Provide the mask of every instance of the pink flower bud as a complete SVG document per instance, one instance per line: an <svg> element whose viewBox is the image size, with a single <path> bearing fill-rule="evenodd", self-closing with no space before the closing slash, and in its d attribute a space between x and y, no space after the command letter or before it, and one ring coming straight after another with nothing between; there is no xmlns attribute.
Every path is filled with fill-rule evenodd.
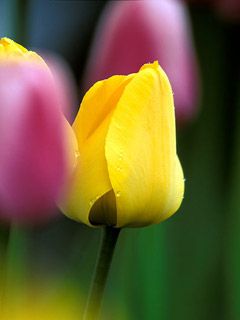
<svg viewBox="0 0 240 320"><path fill-rule="evenodd" d="M112 1L106 8L99 25L94 42L86 72L86 79L87 89L98 80L106 78L114 74L127 74L131 72L136 72L142 64L157 60L166 72L172 85L175 99L177 122L182 123L188 121L195 115L198 93L197 63L193 46L188 15L182 2L175 0L146 0L144 1Z"/></svg>
<svg viewBox="0 0 240 320"><path fill-rule="evenodd" d="M51 74L46 66L38 62L14 60L10 61L1 60L0 65L0 100L1 104L0 115L0 213L3 218L19 223L33 223L42 221L54 213L55 201L59 196L62 190L67 171L66 140L64 132L64 119L61 111L59 98L61 96L58 88Z"/></svg>

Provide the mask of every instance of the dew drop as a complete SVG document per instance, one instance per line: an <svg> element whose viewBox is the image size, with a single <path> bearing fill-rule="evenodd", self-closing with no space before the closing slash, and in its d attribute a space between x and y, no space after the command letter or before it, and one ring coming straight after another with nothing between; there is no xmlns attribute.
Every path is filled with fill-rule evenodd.
<svg viewBox="0 0 240 320"><path fill-rule="evenodd" d="M80 152L79 151L75 151L75 157L77 160L80 156Z"/></svg>
<svg viewBox="0 0 240 320"><path fill-rule="evenodd" d="M116 193L116 197L120 197L120 191L117 191Z"/></svg>
<svg viewBox="0 0 240 320"><path fill-rule="evenodd" d="M123 154L124 153L120 152L119 153L118 159L121 161L123 158Z"/></svg>

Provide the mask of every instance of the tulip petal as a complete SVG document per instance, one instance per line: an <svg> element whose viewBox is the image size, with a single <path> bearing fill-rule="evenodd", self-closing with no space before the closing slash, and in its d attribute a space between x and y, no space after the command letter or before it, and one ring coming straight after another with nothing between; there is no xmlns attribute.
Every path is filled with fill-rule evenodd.
<svg viewBox="0 0 240 320"><path fill-rule="evenodd" d="M15 60L24 61L22 60L36 62L40 63L46 67L46 65L43 59L36 53L28 50L19 44L14 41L10 39L5 37L0 39L0 62L6 62L6 59L11 60Z"/></svg>
<svg viewBox="0 0 240 320"><path fill-rule="evenodd" d="M98 128L107 116L112 112L116 105L124 89L128 82L132 79L133 75L129 75L127 76L114 76L108 79L102 81L98 81L85 95L81 104L80 109L74 122L73 127L76 133L79 144L81 145L85 144L85 142Z"/></svg>
<svg viewBox="0 0 240 320"><path fill-rule="evenodd" d="M68 191L68 198L63 210L68 216L91 226L89 219L90 211L96 201L101 197L112 189L109 178L105 155L105 139L109 126L112 113L126 85L130 80L132 76L114 76L107 80L97 82L86 94L83 100L79 111L73 125L73 129L76 134L79 146L79 160L70 186Z"/></svg>
<svg viewBox="0 0 240 320"><path fill-rule="evenodd" d="M76 167L79 159L79 155L78 144L75 133L72 127L64 116L62 116L63 126L65 142L66 154L66 159L68 170L69 175L71 174Z"/></svg>
<svg viewBox="0 0 240 320"><path fill-rule="evenodd" d="M5 63L0 63L0 98L1 102L0 115L0 144L1 148L0 167L0 195L1 217L8 220L23 224L37 223L54 214L55 201L59 195L67 173L66 158L65 151L66 147L63 141L65 137L61 111L59 107L58 88L53 81L52 77L47 69L39 64L26 61L22 63L5 61Z"/></svg>
<svg viewBox="0 0 240 320"><path fill-rule="evenodd" d="M156 223L158 223L166 219L176 212L179 208L183 199L184 191L184 177L182 168L178 157L176 157L175 167L174 180L174 187L172 188L172 192L170 196L169 197L169 202L167 206L168 210L163 217L159 218L161 219L156 221Z"/></svg>
<svg viewBox="0 0 240 320"><path fill-rule="evenodd" d="M110 180L116 197L117 215L117 227L126 226L143 226L163 220L175 211L182 201L183 185L182 171L176 156L176 144L174 111L172 90L166 75L156 62L142 67L125 89L113 113L106 140L105 150Z"/></svg>

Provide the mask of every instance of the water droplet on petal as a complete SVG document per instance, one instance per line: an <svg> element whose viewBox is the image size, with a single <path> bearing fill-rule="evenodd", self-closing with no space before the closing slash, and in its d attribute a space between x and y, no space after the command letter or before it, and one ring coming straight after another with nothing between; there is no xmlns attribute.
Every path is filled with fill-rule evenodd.
<svg viewBox="0 0 240 320"><path fill-rule="evenodd" d="M118 157L118 158L120 162L123 158L123 153L121 152L119 152Z"/></svg>
<svg viewBox="0 0 240 320"><path fill-rule="evenodd" d="M120 197L120 191L117 191L116 193L116 197Z"/></svg>
<svg viewBox="0 0 240 320"><path fill-rule="evenodd" d="M75 151L75 157L77 160L80 156L80 152L79 151Z"/></svg>

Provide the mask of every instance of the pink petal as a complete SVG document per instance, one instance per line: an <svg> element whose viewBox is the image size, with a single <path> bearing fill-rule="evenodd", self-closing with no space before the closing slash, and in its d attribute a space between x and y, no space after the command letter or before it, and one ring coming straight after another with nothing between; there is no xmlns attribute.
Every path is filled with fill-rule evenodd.
<svg viewBox="0 0 240 320"><path fill-rule="evenodd" d="M37 64L23 63L0 63L0 98L1 104L0 113L0 208L2 216L20 223L30 223L42 220L53 214L54 202L59 195L64 182L66 171L65 141L63 135L63 122L58 95L58 89L54 84L52 76L48 70Z"/></svg>

